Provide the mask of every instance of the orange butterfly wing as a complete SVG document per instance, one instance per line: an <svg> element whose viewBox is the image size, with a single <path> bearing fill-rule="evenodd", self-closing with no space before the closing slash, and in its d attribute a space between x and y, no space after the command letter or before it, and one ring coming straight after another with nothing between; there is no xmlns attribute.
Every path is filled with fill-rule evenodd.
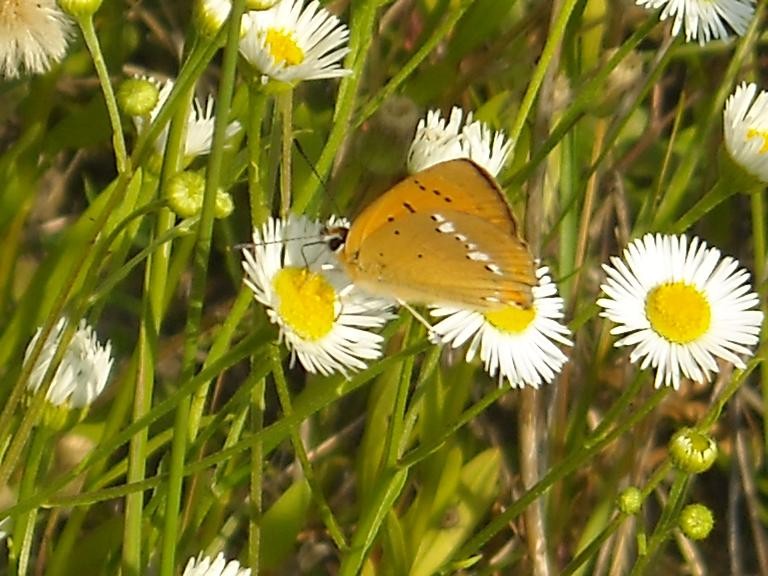
<svg viewBox="0 0 768 576"><path fill-rule="evenodd" d="M511 304L528 307L532 304L531 287L537 284L533 261L525 243L517 236L517 224L502 191L491 175L470 160L460 159L441 163L407 178L389 190L365 209L355 220L347 233L341 259L353 281L369 292L416 303L454 305L484 311Z"/></svg>
<svg viewBox="0 0 768 576"><path fill-rule="evenodd" d="M532 259L524 243L498 226L490 225L482 217L451 211L436 213L410 213L391 222L386 222L368 237L354 253L346 253L342 259L353 282L369 292L416 303L452 305L483 311L495 309L512 304L529 308L532 303L531 288L536 282Z"/></svg>
<svg viewBox="0 0 768 576"><path fill-rule="evenodd" d="M412 213L432 213L448 210L476 215L488 222L501 227L512 235L517 235L517 225L503 192L491 175L471 161L466 159L457 159L438 164L405 179L391 188L368 206L355 219L346 239L346 244L352 252L381 225Z"/></svg>

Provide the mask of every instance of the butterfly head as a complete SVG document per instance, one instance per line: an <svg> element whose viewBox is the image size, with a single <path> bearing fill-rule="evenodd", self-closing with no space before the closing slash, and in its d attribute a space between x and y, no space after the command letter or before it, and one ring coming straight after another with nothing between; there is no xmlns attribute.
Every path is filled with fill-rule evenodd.
<svg viewBox="0 0 768 576"><path fill-rule="evenodd" d="M323 231L322 239L333 253L339 254L343 251L346 243L349 232L349 226L328 226Z"/></svg>

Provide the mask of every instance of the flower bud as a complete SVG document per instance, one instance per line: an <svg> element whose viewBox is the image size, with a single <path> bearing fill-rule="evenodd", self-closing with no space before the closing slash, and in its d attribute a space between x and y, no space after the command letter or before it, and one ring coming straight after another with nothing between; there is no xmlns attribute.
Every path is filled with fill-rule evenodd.
<svg viewBox="0 0 768 576"><path fill-rule="evenodd" d="M643 501L642 492L636 487L632 486L625 489L619 496L617 502L617 506L621 512L627 515L635 515L640 511Z"/></svg>
<svg viewBox="0 0 768 576"><path fill-rule="evenodd" d="M141 78L131 78L124 81L120 86L117 92L117 99L121 109L127 114L131 116L144 116L149 115L158 103L159 93L157 86L151 81Z"/></svg>
<svg viewBox="0 0 768 576"><path fill-rule="evenodd" d="M260 11L269 9L275 6L280 0L246 0L246 10L253 10Z"/></svg>
<svg viewBox="0 0 768 576"><path fill-rule="evenodd" d="M169 181L166 196L172 210L182 218L190 218L199 215L202 209L205 186L205 179L202 173L188 171L176 174ZM214 216L218 219L227 217L233 211L233 204L229 194L220 190L216 193Z"/></svg>
<svg viewBox="0 0 768 576"><path fill-rule="evenodd" d="M692 504L687 506L682 510L679 521L680 528L685 535L692 540L701 540L706 538L710 533L714 525L714 519L711 510L707 507L701 504Z"/></svg>
<svg viewBox="0 0 768 576"><path fill-rule="evenodd" d="M670 456L674 465L679 469L690 474L697 474L705 471L711 467L717 456L717 445L711 437L699 431L689 428L683 428L676 433L670 441L669 446Z"/></svg>
<svg viewBox="0 0 768 576"><path fill-rule="evenodd" d="M76 19L88 18L97 12L101 5L102 0L58 0L59 7L66 13Z"/></svg>
<svg viewBox="0 0 768 576"><path fill-rule="evenodd" d="M226 20L232 8L230 0L196 0L194 7L193 18L196 26L201 35L207 38L214 37Z"/></svg>

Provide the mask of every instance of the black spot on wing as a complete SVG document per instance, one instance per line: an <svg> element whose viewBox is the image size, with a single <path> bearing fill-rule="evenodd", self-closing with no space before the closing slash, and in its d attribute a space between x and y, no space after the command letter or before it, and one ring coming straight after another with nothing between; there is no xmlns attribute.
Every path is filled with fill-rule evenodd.
<svg viewBox="0 0 768 576"><path fill-rule="evenodd" d="M403 206L407 211L411 213L415 213L416 212L415 208L411 204L407 202L403 202Z"/></svg>

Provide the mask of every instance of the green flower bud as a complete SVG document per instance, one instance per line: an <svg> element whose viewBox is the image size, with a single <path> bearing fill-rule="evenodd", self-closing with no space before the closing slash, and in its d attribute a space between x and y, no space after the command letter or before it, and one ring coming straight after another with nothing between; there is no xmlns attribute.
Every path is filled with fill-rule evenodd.
<svg viewBox="0 0 768 576"><path fill-rule="evenodd" d="M102 0L58 0L59 7L66 13L76 19L88 18L97 12L101 5Z"/></svg>
<svg viewBox="0 0 768 576"><path fill-rule="evenodd" d="M214 215L216 219L222 219L228 217L232 212L234 208L233 202L230 194L229 194L220 190L217 192L215 200Z"/></svg>
<svg viewBox="0 0 768 576"><path fill-rule="evenodd" d="M277 4L281 0L246 0L246 10L266 10L271 8Z"/></svg>
<svg viewBox="0 0 768 576"><path fill-rule="evenodd" d="M629 515L635 515L640 511L643 501L642 492L636 487L632 486L625 489L619 496L617 502L617 506L622 513Z"/></svg>
<svg viewBox="0 0 768 576"><path fill-rule="evenodd" d="M180 172L172 177L169 182L166 194L171 209L179 216L183 218L190 218L199 215L202 209L205 185L205 178L201 172ZM233 211L233 203L229 194L220 190L216 193L214 216L219 219L226 217Z"/></svg>
<svg viewBox="0 0 768 576"><path fill-rule="evenodd" d="M703 472L710 468L717 456L717 445L711 437L699 431L689 428L683 428L674 434L669 444L670 456L674 465L679 469L690 474L695 474Z"/></svg>
<svg viewBox="0 0 768 576"><path fill-rule="evenodd" d="M157 86L149 80L138 78L132 78L124 81L118 89L117 94L118 103L123 111L130 116L148 116L156 106L158 102L159 92Z"/></svg>
<svg viewBox="0 0 768 576"><path fill-rule="evenodd" d="M679 521L680 528L685 536L693 540L701 540L707 537L710 533L714 525L714 519L711 510L707 507L701 504L692 504L687 506L682 510Z"/></svg>
<svg viewBox="0 0 768 576"><path fill-rule="evenodd" d="M193 20L199 32L203 37L210 38L214 36L225 22L231 10L231 0L197 0L194 5Z"/></svg>

